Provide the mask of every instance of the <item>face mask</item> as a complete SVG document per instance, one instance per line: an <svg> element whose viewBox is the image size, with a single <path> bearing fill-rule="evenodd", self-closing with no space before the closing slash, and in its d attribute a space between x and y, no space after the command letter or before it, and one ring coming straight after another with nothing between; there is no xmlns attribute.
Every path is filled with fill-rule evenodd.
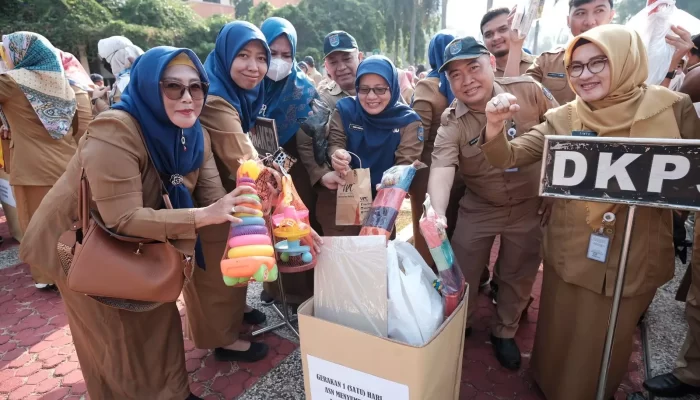
<svg viewBox="0 0 700 400"><path fill-rule="evenodd" d="M105 69L111 74L113 74L111 64L106 59L102 59L102 64Z"/></svg>
<svg viewBox="0 0 700 400"><path fill-rule="evenodd" d="M285 78L291 74L292 63L284 60L280 58L272 58L267 74L267 77L277 82Z"/></svg>

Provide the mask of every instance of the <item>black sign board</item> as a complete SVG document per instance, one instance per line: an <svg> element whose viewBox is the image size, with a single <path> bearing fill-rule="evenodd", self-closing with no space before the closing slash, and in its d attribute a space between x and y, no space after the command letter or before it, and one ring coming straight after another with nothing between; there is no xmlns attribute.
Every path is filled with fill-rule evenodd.
<svg viewBox="0 0 700 400"><path fill-rule="evenodd" d="M600 137L546 136L544 148L540 192L541 196L550 197L656 207L700 211L700 140L619 138Z"/></svg>
<svg viewBox="0 0 700 400"><path fill-rule="evenodd" d="M250 137L253 145L258 152L262 157L268 154L273 154L279 149L278 139L275 122L273 119L258 117L254 129L251 130Z"/></svg>

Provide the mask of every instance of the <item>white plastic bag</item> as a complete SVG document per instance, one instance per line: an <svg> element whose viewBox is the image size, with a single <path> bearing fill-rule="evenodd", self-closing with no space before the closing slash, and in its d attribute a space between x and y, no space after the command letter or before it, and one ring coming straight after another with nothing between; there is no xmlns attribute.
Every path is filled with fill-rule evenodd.
<svg viewBox="0 0 700 400"><path fill-rule="evenodd" d="M649 74L646 83L650 85L657 85L662 83L671 66L671 58L676 50L674 46L668 44L665 39L666 35L674 33L670 30L672 25L678 25L693 33L700 30L699 21L686 12L675 7L675 0L659 0L643 9L627 22L626 26L633 28L639 33L645 45L648 54Z"/></svg>
<svg viewBox="0 0 700 400"><path fill-rule="evenodd" d="M388 311L388 332L390 338L415 346L421 346L429 340L442 323L444 319L444 306L443 299L433 285L437 277L413 246L405 242L399 241L390 241L388 245L388 290L389 294Z"/></svg>

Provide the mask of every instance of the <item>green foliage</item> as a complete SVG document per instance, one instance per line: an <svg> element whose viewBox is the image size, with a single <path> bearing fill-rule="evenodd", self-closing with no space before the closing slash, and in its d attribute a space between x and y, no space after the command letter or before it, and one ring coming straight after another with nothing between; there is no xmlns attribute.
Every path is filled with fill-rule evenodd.
<svg viewBox="0 0 700 400"><path fill-rule="evenodd" d="M97 59L97 42L103 38L116 35L127 37L145 50L158 45L168 45L190 48L204 61L214 47L215 40L221 28L232 19L228 16L219 15L204 19L196 15L187 3L180 0L1 0L3 4L0 14L0 34L23 30L34 31L45 36L58 48L79 55L80 50L91 62ZM253 7L253 0L233 0L237 16L258 26L267 18L276 16L288 19L296 28L298 34L297 59L311 55L319 64L323 61L323 40L327 33L339 29L349 31L357 40L361 51L379 49L399 60L398 54L407 54L411 28L411 8L414 3L420 6L415 34L415 51L417 62L423 61L428 36L439 26L440 0L301 0L298 6L287 6L277 9L264 1Z"/></svg>

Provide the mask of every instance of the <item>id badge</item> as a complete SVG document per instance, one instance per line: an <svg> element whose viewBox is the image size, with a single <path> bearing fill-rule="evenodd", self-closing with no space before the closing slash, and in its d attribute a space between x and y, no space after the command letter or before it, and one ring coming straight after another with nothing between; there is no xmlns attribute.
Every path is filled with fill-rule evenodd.
<svg viewBox="0 0 700 400"><path fill-rule="evenodd" d="M509 129L506 132L508 140L509 141L513 140L516 136L517 135L517 131L516 126L514 121L511 121L511 125ZM514 168L510 168L503 170L506 172L516 172L520 169L517 167L512 167Z"/></svg>
<svg viewBox="0 0 700 400"><path fill-rule="evenodd" d="M607 259L609 249L610 241L610 237L597 233L592 233L589 240L589 244L587 254L587 258L598 262L605 263Z"/></svg>

